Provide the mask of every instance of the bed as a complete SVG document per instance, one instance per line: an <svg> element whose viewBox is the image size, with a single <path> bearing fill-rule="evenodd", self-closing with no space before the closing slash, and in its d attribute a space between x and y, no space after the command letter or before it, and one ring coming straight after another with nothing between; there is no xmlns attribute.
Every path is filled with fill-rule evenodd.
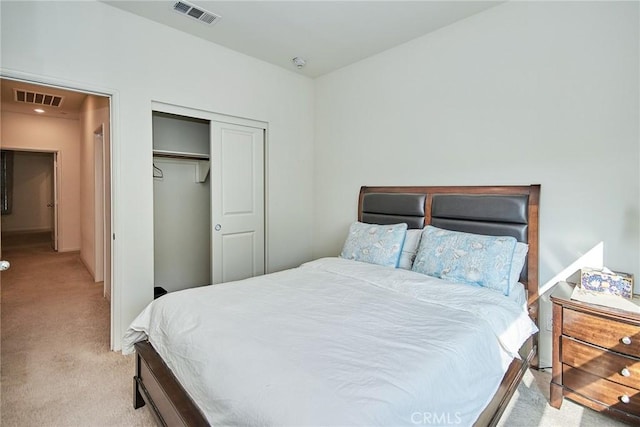
<svg viewBox="0 0 640 427"><path fill-rule="evenodd" d="M357 223L353 223L341 257L319 259L290 270L241 281L168 294L151 303L132 324L125 338L125 350L136 349L133 407L148 405L160 425L378 425L453 424L496 425L528 366L537 365L538 261L538 213L540 185L522 186L362 187L359 194ZM433 257L421 245L407 267L399 269L404 252L393 267L350 257L349 240L359 228L397 230L399 223L409 230L421 230L422 241L459 235L486 236L496 247L513 240L528 245L518 280L522 285L520 301L514 303L515 287L492 289L460 283L444 275L445 281L423 274ZM406 230L400 248L408 245Z"/></svg>

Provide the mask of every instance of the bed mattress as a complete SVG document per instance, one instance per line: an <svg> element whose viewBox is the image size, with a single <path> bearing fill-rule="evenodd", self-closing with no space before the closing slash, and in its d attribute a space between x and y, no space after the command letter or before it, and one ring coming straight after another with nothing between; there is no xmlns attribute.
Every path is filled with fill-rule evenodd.
<svg viewBox="0 0 640 427"><path fill-rule="evenodd" d="M168 294L154 301L134 320L125 336L123 353L133 352L133 343L148 339L212 425L414 425L439 420L446 424L471 425L491 399L519 348L537 329L521 305L492 290L447 282L414 272L335 258L324 258L293 269L241 281L196 288Z"/></svg>

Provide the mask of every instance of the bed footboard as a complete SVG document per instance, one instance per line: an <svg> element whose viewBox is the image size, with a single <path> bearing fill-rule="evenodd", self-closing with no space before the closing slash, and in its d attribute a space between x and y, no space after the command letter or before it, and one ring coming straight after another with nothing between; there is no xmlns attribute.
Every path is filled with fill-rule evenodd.
<svg viewBox="0 0 640 427"><path fill-rule="evenodd" d="M158 424L164 426L208 426L209 424L204 416L193 402L170 370L148 341L135 343L136 355L136 373L134 380L133 405L135 409L148 405Z"/></svg>
<svg viewBox="0 0 640 427"><path fill-rule="evenodd" d="M537 354L537 350L532 337L524 344L520 351L521 359L514 359L510 365L497 391L493 398L474 424L474 427L496 426L522 379L531 362Z"/></svg>

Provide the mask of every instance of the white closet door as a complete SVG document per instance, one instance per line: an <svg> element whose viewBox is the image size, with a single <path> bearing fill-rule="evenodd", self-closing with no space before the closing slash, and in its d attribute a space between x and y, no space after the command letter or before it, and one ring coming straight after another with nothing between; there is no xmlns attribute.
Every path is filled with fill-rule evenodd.
<svg viewBox="0 0 640 427"><path fill-rule="evenodd" d="M212 229L213 251L212 255L213 283L227 282L264 274L264 143L264 131L262 129L211 121L212 155L211 162L212 210Z"/></svg>

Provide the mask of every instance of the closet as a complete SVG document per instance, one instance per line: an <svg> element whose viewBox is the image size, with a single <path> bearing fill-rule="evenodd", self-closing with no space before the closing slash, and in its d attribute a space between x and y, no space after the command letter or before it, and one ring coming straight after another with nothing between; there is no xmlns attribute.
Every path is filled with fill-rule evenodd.
<svg viewBox="0 0 640 427"><path fill-rule="evenodd" d="M203 120L157 112L153 112L153 188L154 210L154 285L170 292L193 287L211 284L211 180L209 176L210 154L209 122Z"/></svg>
<svg viewBox="0 0 640 427"><path fill-rule="evenodd" d="M154 234L154 285L170 292L193 287L238 280L265 273L265 209L264 160L266 123L157 103L162 108L155 108L152 114L153 126Z"/></svg>

